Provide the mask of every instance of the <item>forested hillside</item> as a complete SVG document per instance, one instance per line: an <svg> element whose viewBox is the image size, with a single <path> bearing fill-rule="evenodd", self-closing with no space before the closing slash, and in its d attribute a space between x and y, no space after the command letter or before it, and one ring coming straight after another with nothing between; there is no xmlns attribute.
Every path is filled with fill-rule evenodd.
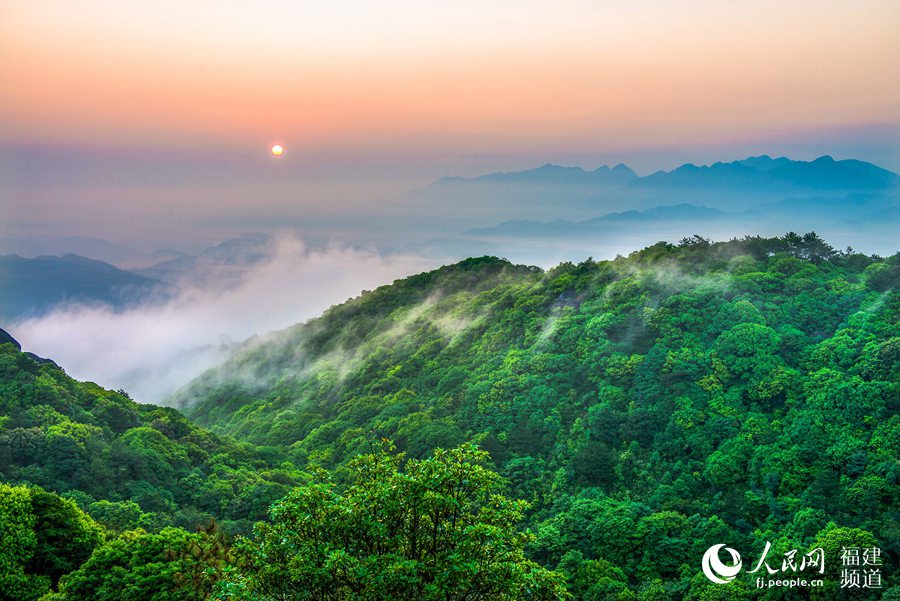
<svg viewBox="0 0 900 601"><path fill-rule="evenodd" d="M616 600L841 598L839 556L845 547L882 549L883 589L854 591L850 598L896 598L900 429L900 255L884 258L835 251L815 234L712 243L700 237L656 245L611 261L564 264L547 272L488 257L471 259L367 292L305 324L249 341L226 364L198 379L173 399L196 425L175 409L140 405L126 395L70 379L56 364L22 353L12 340L0 340L0 481L0 599L86 600L163 599L367 599ZM717 543L741 550L746 573L770 542L768 565L780 567L786 552L822 549L826 559L823 586L808 589L756 588L751 574L717 585L700 573L701 557Z"/></svg>
<svg viewBox="0 0 900 601"><path fill-rule="evenodd" d="M463 601L472 599L554 601L567 598L563 576L525 557L525 546L534 536L520 526L527 503L505 497L506 485L490 467L488 454L471 445L434 453L432 459L408 461L386 441L373 441L372 452L349 462L339 485L322 469L301 474L287 461L275 467L271 459L284 456L278 449L260 449L219 438L190 423L174 409L137 405L126 394L71 380L54 362L21 352L17 341L0 329L0 469L0 601L85 601L308 600L392 599L408 601Z"/></svg>
<svg viewBox="0 0 900 601"><path fill-rule="evenodd" d="M474 259L386 286L328 311L323 317L249 346L221 369L204 376L178 398L189 415L212 430L284 449L294 465L338 470L379 436L389 438L413 457L426 457L432 449L472 441L486 449L516 495L533 503L528 520L538 536L529 549L535 560L569 573L576 598L602 598L606 593L643 594L642 598L676 598L710 585L697 570L704 549L723 541L756 557L770 540L777 557L791 549L826 548L837 562L836 541L877 541L893 561L897 561L898 405L899 346L898 256L882 259L834 250L814 234L773 239L750 238L720 244L693 237L677 245L661 243L615 261L564 264L546 273L491 258ZM728 592L737 598L742 582Z"/></svg>
<svg viewBox="0 0 900 601"><path fill-rule="evenodd" d="M199 428L174 409L141 404L130 399L125 391L111 392L92 383L73 381L55 363L22 353L8 336L0 340L0 482L36 485L69 498L98 521L114 531L139 527L157 529L167 526L193 527L218 519L232 532L248 531L255 520L263 518L270 503L285 495L295 483L295 470L279 468L273 457L249 445L236 443Z"/></svg>

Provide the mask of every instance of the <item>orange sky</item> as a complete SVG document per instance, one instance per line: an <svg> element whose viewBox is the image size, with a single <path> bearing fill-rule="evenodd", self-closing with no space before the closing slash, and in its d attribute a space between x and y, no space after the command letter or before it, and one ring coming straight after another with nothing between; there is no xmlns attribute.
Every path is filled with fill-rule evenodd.
<svg viewBox="0 0 900 601"><path fill-rule="evenodd" d="M347 1L335 8L312 2L269 1L254 8L237 1L156 2L13 0L0 7L0 136L14 142L192 149L245 147L283 141L292 149L411 153L510 152L525 148L584 152L684 144L724 144L794 130L900 122L900 79L896 76L900 51L900 3L890 0L839 2L608 1L514 2L398 2Z"/></svg>

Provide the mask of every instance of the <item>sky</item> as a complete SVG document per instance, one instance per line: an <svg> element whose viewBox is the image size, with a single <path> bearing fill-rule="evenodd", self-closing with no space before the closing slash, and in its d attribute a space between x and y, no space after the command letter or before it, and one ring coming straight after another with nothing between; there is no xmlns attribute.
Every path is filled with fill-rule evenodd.
<svg viewBox="0 0 900 601"><path fill-rule="evenodd" d="M101 238L147 252L165 248L193 253L245 232L268 231L287 241L273 259L226 292L180 281L182 293L168 304L114 312L96 307L65 307L41 319L6 325L28 350L56 359L77 377L131 390L139 400L164 402L167 394L221 358L223 340L235 341L300 322L360 291L439 264L440 258L414 249L447 226L408 193L442 177L526 169L549 163L593 167L624 162L642 175L690 162L704 164L766 154L808 161L822 155L862 159L900 173L900 4L895 0L478 0L269 0L252 4L243 0L3 0L0 4L0 242L4 246L74 236ZM609 240L582 253L606 259L656 240ZM545 267L561 258L543 248ZM269 154L273 143L286 147L280 158ZM382 245L396 243L399 250L385 256ZM475 252L464 239L454 252Z"/></svg>
<svg viewBox="0 0 900 601"><path fill-rule="evenodd" d="M900 79L896 75L900 44L900 4L892 0L820 1L604 0L449 2L349 0L341 2L208 0L140 2L113 0L8 0L0 8L0 164L7 215L0 236L55 236L74 233L176 246L193 237L211 241L226 233L221 216L297 211L314 224L333 225L348 215L378 213L386 199L443 176L528 168L549 162L593 167L625 161L641 174L690 162L727 161L763 153L808 160L822 154L867 160L900 171ZM274 161L267 149L278 142L288 150Z"/></svg>

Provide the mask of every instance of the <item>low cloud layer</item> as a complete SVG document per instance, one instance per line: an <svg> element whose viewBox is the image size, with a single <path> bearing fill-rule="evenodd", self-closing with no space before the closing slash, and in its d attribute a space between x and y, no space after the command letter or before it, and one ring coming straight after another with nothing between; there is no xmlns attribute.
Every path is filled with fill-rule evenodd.
<svg viewBox="0 0 900 601"><path fill-rule="evenodd" d="M294 238L284 237L277 240L272 260L256 267L237 285L196 287L184 281L179 297L165 304L118 312L106 308L90 307L67 308L43 317L15 324L10 331L22 344L24 349L54 360L76 379L94 381L107 388L124 389L140 402L164 403L169 394L224 358L230 346L251 336L286 327L315 317L331 306L375 287L434 266L419 257L386 255L336 246L321 250L310 250Z"/></svg>

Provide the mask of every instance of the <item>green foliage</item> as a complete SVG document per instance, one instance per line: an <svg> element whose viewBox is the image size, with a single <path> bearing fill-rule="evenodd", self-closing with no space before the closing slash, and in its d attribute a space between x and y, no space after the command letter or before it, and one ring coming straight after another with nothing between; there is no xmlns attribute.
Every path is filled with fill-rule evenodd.
<svg viewBox="0 0 900 601"><path fill-rule="evenodd" d="M298 473L292 466L270 466L257 449L221 438L197 427L175 410L136 403L121 392L106 391L94 384L73 381L56 364L39 362L7 343L0 347L0 479L8 482L33 484L77 500L81 508L111 530L126 530L142 527L153 531L172 524L192 529L216 516L231 531L248 531L254 521L263 517L268 505L288 492Z"/></svg>
<svg viewBox="0 0 900 601"><path fill-rule="evenodd" d="M39 489L21 486L13 487L0 483L0 600L23 601L37 599L57 585L59 578L80 566L103 539L102 529L70 501Z"/></svg>
<svg viewBox="0 0 900 601"><path fill-rule="evenodd" d="M62 579L58 594L53 597L55 601L194 601L208 598L227 564L233 563L227 541L214 525L193 535L177 528L165 528L157 533L148 533L142 530L127 531L101 545L82 566Z"/></svg>
<svg viewBox="0 0 900 601"><path fill-rule="evenodd" d="M33 484L71 499L111 532L78 569L92 538L66 548L41 537L30 493L0 494L0 533L12 543L0 548L1 588L27 600L51 589L61 572L60 591L45 598L208 598L306 598L372 599L443 598L457 586L480 586L479 573L495 583L490 598L528 598L543 590L558 596L562 573L575 599L788 599L790 593L755 589L748 579L717 586L699 572L700 557L713 544L726 543L751 559L771 541L777 550L824 548L829 567L839 561L842 544L883 548L887 583L900 556L898 520L900 481L900 255L883 258L836 251L814 234L748 238L718 244L695 236L675 245L663 242L612 261L563 264L547 272L484 256L402 280L330 309L322 317L243 347L225 365L201 378L176 399L203 430L174 410L135 404L125 395L71 380L55 365L38 363L8 344L0 346L0 480ZM164 528L173 524L191 528L216 516L228 532L248 532L252 520L271 519L239 544L241 563L232 563L225 538ZM372 438L391 438L406 457L372 450ZM68 505L47 511L64 524L80 523ZM817 599L840 596L832 569ZM495 471L527 505L503 497ZM439 523L432 540L421 533Z"/></svg>
<svg viewBox="0 0 900 601"><path fill-rule="evenodd" d="M29 563L29 570L33 572L48 575L51 581L51 585L55 587L61 577L75 569L88 558L93 550L103 539L102 529L71 501L38 489L31 489L32 510L37 518L34 527L37 537L37 548Z"/></svg>
<svg viewBox="0 0 900 601"><path fill-rule="evenodd" d="M37 538L34 528L37 519L32 510L30 491L24 487L11 487L0 483L0 597L5 601L27 601L36 599L49 590L50 580L46 575L25 573L26 566L34 554L37 546Z"/></svg>
<svg viewBox="0 0 900 601"><path fill-rule="evenodd" d="M500 495L500 477L484 466L488 454L471 445L436 452L432 458L405 462L402 454L393 454L385 443L373 453L356 457L349 465L348 485L341 490L328 477L296 489L270 509L271 523L257 523L254 538L241 541L238 548L244 562L242 569L221 585L219 598L322 600L404 599L425 601L474 599L511 600L565 598L561 577L524 558L523 550L531 536L517 528L527 504Z"/></svg>
<svg viewBox="0 0 900 601"><path fill-rule="evenodd" d="M537 536L528 554L546 566L557 566L572 549L582 553L583 570L567 560L566 574L590 573L607 562L624 572L628 593L641 598L713 598L719 593L694 578L704 549L721 542L753 554L770 539L805 549L826 522L869 531L879 544L897 554L898 444L900 305L896 256L885 259L838 252L812 233L769 238L750 237L719 244L692 237L677 245L661 243L613 261L564 264L544 274L489 257L433 271L366 294L313 320L236 354L225 366L194 384L180 399L189 415L216 432L280 448L300 467L332 469L336 483L345 483L351 458L366 450L371 435L388 437L413 458L427 457L431 449L470 440L483 447L517 494L533 504L525 519ZM576 590L585 599L590 586Z"/></svg>

